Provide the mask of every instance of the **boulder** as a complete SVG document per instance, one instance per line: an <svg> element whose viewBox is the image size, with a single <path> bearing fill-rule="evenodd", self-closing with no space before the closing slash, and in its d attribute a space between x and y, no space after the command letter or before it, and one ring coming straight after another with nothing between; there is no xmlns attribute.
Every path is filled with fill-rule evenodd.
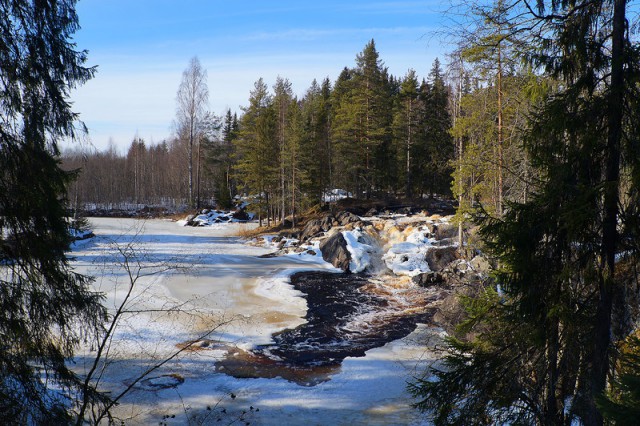
<svg viewBox="0 0 640 426"><path fill-rule="evenodd" d="M195 226L199 226L202 224L198 221L195 221L196 215L190 215L185 218L186 224L188 226L197 227Z"/></svg>
<svg viewBox="0 0 640 426"><path fill-rule="evenodd" d="M316 236L323 232L322 227L315 221L309 221L303 230L301 234L301 240L303 241L307 241L307 240Z"/></svg>
<svg viewBox="0 0 640 426"><path fill-rule="evenodd" d="M363 215L366 217L370 217L377 216L378 214L378 210L375 208L371 208Z"/></svg>
<svg viewBox="0 0 640 426"><path fill-rule="evenodd" d="M412 277L412 282L422 287L428 287L436 285L441 285L445 282L443 275L438 272L429 271L431 272L422 273Z"/></svg>
<svg viewBox="0 0 640 426"><path fill-rule="evenodd" d="M449 239L453 239L457 238L458 232L458 227L455 225L444 223L437 225L434 230L435 238L438 240Z"/></svg>
<svg viewBox="0 0 640 426"><path fill-rule="evenodd" d="M472 278L471 276L475 274L469 274L471 272L473 272L469 263L464 259L457 259L452 262L446 267L446 271L453 276L465 277L468 273L470 276L463 279L467 280L471 280Z"/></svg>
<svg viewBox="0 0 640 426"><path fill-rule="evenodd" d="M430 270L435 272L439 272L443 270L452 262L460 258L456 247L431 247L427 252L425 256L425 260L427 261Z"/></svg>
<svg viewBox="0 0 640 426"><path fill-rule="evenodd" d="M250 219L249 216L245 210L241 209L239 209L232 214L232 217L237 220L244 221L246 221Z"/></svg>
<svg viewBox="0 0 640 426"><path fill-rule="evenodd" d="M351 259L351 256L347 248L347 243L342 233L338 232L323 240L320 244L320 249L324 260L332 264L334 267L339 268L346 272L351 272L349 267Z"/></svg>
<svg viewBox="0 0 640 426"><path fill-rule="evenodd" d="M461 322L468 318L468 314L464 305L461 301L461 297L469 297L476 298L484 290L484 286L479 282L463 281L454 286L454 290L447 295L440 303L437 310L432 319L434 324L442 328L449 334L459 337L464 337L464 335L459 335L456 328Z"/></svg>
<svg viewBox="0 0 640 426"><path fill-rule="evenodd" d="M470 264L471 268L475 271L482 274L487 274L491 271L491 266L487 259L482 256L477 255L472 260L471 258Z"/></svg>
<svg viewBox="0 0 640 426"><path fill-rule="evenodd" d="M329 214L318 220L323 231L328 231L333 225L335 221L335 219L333 215Z"/></svg>
<svg viewBox="0 0 640 426"><path fill-rule="evenodd" d="M332 228L335 218L331 215L327 215L319 219L309 220L301 232L300 238L302 241L306 241L311 238L316 237Z"/></svg>
<svg viewBox="0 0 640 426"><path fill-rule="evenodd" d="M340 226L344 226L350 223L358 222L361 220L360 217L354 214L347 211L342 211L337 214L336 219L336 220Z"/></svg>

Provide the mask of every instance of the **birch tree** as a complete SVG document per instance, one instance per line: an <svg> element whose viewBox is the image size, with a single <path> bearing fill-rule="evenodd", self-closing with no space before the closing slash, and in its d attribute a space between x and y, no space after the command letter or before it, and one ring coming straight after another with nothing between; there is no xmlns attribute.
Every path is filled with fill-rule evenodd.
<svg viewBox="0 0 640 426"><path fill-rule="evenodd" d="M208 102L209 93L207 83L207 72L202 67L198 58L193 56L188 66L183 73L182 80L177 93L177 108L176 117L178 137L186 139L187 143L188 173L188 201L190 207L194 207L194 169L193 165L194 157L194 144L196 147L196 154L200 153L200 146L203 129L203 120L205 116Z"/></svg>

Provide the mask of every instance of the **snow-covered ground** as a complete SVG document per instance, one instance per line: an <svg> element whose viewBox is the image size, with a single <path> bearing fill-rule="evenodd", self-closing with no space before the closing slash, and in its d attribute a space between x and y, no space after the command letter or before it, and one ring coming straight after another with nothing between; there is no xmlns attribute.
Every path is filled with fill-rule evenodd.
<svg viewBox="0 0 640 426"><path fill-rule="evenodd" d="M274 249L248 245L234 234L252 224L226 224L202 228L184 227L164 220L90 219L97 238L76 242L72 255L76 270L96 277L95 288L105 293L107 306L114 312L127 296L132 272L136 282L110 348L107 365L101 380L102 388L116 394L144 370L174 353L190 340L201 338L198 349L184 352L137 384L114 413L130 424L230 424L233 420L267 425L380 425L425 424L424 418L410 406L412 400L406 390L406 383L415 374L419 374L434 357L428 349L440 335L438 331L422 325L407 337L370 351L362 358L347 358L337 370L331 372L331 379L313 386L302 386L281 378L238 379L216 371L215 362L233 347L247 349L270 342L272 333L302 324L307 302L288 283L288 277L293 271L311 269L333 269L317 254L259 258ZM78 372L88 367L96 352L89 346L75 358Z"/></svg>

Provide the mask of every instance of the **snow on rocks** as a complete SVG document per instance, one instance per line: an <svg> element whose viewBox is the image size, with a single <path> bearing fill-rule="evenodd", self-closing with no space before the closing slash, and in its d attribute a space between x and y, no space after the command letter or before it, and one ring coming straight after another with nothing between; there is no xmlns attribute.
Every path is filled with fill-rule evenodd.
<svg viewBox="0 0 640 426"><path fill-rule="evenodd" d="M291 236L261 236L250 243L276 250L272 255L295 254L299 256L310 255L320 258L345 272L358 273L378 273L388 271L397 276L415 277L421 274L442 270L449 263L458 259L456 242L450 236L455 228L449 224L449 217L397 214L392 217L368 217L364 219L347 211L334 214L329 213L321 217L309 221L300 232L290 232Z"/></svg>
<svg viewBox="0 0 640 426"><path fill-rule="evenodd" d="M386 270L397 276L416 277L441 271L450 263L457 260L457 242L454 237L456 231L455 227L449 224L449 217L442 217L438 215L428 216L421 214L394 214L390 216L372 216L365 219L344 210L309 221L300 232L293 232L289 235L264 235L252 240L250 244L276 250L270 256L294 256L318 263L327 262L346 272L357 273L367 272L372 273L382 272ZM217 210L203 210L200 215L189 217L178 223L183 226L209 226L244 221L247 217L245 212L224 212ZM431 282L435 279L431 275L415 282Z"/></svg>
<svg viewBox="0 0 640 426"><path fill-rule="evenodd" d="M406 241L394 242L392 241L383 258L388 269L397 275L403 275L412 277L422 273L430 271L429 265L426 259L427 251L431 248L433 239L429 237L430 233L429 229L425 224L416 228L410 227L404 232L398 231L396 227L392 227L394 234L392 238L397 241L404 237Z"/></svg>
<svg viewBox="0 0 640 426"><path fill-rule="evenodd" d="M178 225L185 226L210 226L216 224L245 222L252 219L253 215L241 209L233 211L209 210L205 209L198 215L192 216L194 215L189 216L183 220L177 221Z"/></svg>
<svg viewBox="0 0 640 426"><path fill-rule="evenodd" d="M377 268L376 259L380 257L380 249L378 245L376 236L364 229L359 227L352 230L342 231L343 238L346 242L346 248L350 254L349 271L353 273L360 273L366 270L373 271Z"/></svg>
<svg viewBox="0 0 640 426"><path fill-rule="evenodd" d="M396 275L415 277L435 271L440 271L449 262L457 259L455 243L449 239L441 239L442 229L449 229L448 217L433 216L429 217L419 215L410 217L398 217L388 219L378 226L383 237L386 241L385 252L383 259L388 269Z"/></svg>
<svg viewBox="0 0 640 426"><path fill-rule="evenodd" d="M413 276L430 271L429 266L425 258L428 245L422 245L406 242L393 245L383 257L386 265L394 274L399 275Z"/></svg>

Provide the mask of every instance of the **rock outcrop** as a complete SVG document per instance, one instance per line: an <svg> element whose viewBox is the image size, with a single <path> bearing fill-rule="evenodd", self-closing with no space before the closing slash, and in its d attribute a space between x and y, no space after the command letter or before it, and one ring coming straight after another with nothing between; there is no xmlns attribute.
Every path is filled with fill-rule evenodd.
<svg viewBox="0 0 640 426"><path fill-rule="evenodd" d="M341 226L345 226L349 224L361 222L360 217L347 211L342 211L334 215L329 213L320 218L311 220L307 222L300 235L301 241L307 241L313 238L321 236L323 233L327 232L334 227Z"/></svg>
<svg viewBox="0 0 640 426"><path fill-rule="evenodd" d="M437 215L428 216L423 213L413 213L407 209L404 215L382 216L369 216L364 220L358 215L348 212L327 212L323 215L308 221L301 231L282 233L270 241L273 247L277 247L280 253L319 256L318 248L324 260L342 271L353 274L362 272L374 274L383 272L372 279L372 289L389 296L404 285L408 291L425 298L423 306L433 310L434 315L431 321L451 333L466 313L460 302L460 296L475 296L490 282L491 263L481 255L470 259L457 251L457 227L449 222L448 218ZM380 279L388 284L379 285ZM383 293L393 287L392 292Z"/></svg>
<svg viewBox="0 0 640 426"><path fill-rule="evenodd" d="M457 251L457 247L449 246L445 247L431 247L427 252L425 257L431 271L438 272L443 270L450 264L456 260L460 257Z"/></svg>
<svg viewBox="0 0 640 426"><path fill-rule="evenodd" d="M424 273L412 277L412 282L422 287L427 287L444 285L445 281L445 277L439 272L435 272L432 271Z"/></svg>
<svg viewBox="0 0 640 426"><path fill-rule="evenodd" d="M350 272L350 268L351 256L347 248L347 243L342 233L341 232L337 232L325 239L321 242L319 247L322 253L322 256L324 260L332 264L334 267L339 268L346 272Z"/></svg>

